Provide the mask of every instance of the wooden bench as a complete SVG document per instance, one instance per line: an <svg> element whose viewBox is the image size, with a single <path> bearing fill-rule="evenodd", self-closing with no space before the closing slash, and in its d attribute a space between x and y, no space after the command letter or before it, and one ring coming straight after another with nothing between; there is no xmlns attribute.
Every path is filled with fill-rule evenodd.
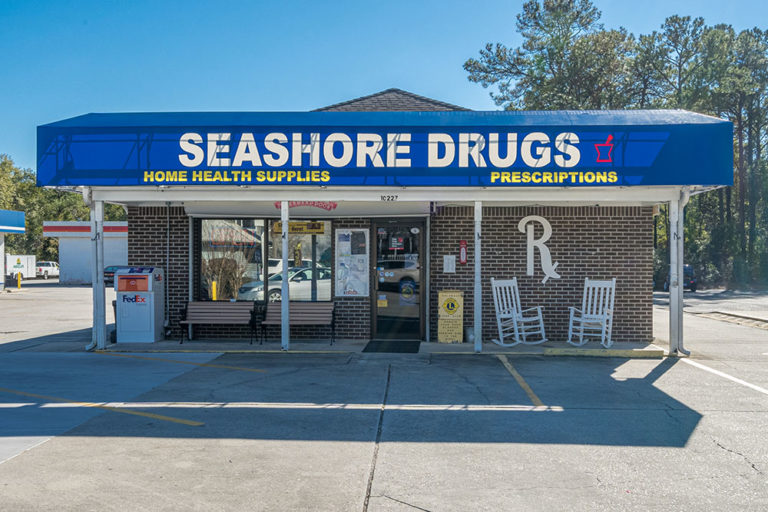
<svg viewBox="0 0 768 512"><path fill-rule="evenodd" d="M289 326L310 325L325 325L331 327L331 345L333 345L335 338L335 315L333 302L289 302ZM270 325L282 325L281 312L281 302L273 302L267 304L266 313L264 319L261 323L262 329L262 343L266 336L266 328Z"/></svg>
<svg viewBox="0 0 768 512"><path fill-rule="evenodd" d="M183 341L186 331L186 326L200 324L223 325L248 325L251 329L251 345L258 324L263 318L263 306L254 307L254 303L250 301L233 302L223 301L190 301L182 311L182 319L179 323L182 327L180 345Z"/></svg>

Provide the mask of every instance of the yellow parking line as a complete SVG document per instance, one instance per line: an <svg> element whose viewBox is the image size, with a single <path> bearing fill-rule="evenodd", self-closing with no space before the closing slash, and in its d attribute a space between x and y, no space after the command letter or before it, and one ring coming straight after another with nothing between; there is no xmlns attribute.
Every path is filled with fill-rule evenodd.
<svg viewBox="0 0 768 512"><path fill-rule="evenodd" d="M94 351L95 353L112 356L157 361L191 365L195 366L215 368L250 372L263 373L267 370L260 369L256 369L234 366L205 363L200 363L185 361L163 358L145 356L141 356L129 354L116 353L101 351Z"/></svg>
<svg viewBox="0 0 768 512"><path fill-rule="evenodd" d="M22 391L5 388L0 388L0 392L42 399L62 403L74 404L79 406L96 408L113 412L128 414L182 424L190 426L201 426L205 423L177 418L168 416L122 408L106 406L102 404L76 401L63 398L36 394Z"/></svg>
<svg viewBox="0 0 768 512"><path fill-rule="evenodd" d="M497 357L508 371L514 378L520 387L524 390L535 407L544 406L544 405L539 398L519 373L508 360L506 355L497 355Z"/></svg>

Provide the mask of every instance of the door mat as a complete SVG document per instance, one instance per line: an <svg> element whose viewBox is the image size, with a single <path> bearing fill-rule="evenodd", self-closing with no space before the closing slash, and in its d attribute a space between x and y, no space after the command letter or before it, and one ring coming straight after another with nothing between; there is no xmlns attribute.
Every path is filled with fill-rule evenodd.
<svg viewBox="0 0 768 512"><path fill-rule="evenodd" d="M371 340L365 347L362 352L396 353L418 353L420 345L420 340Z"/></svg>

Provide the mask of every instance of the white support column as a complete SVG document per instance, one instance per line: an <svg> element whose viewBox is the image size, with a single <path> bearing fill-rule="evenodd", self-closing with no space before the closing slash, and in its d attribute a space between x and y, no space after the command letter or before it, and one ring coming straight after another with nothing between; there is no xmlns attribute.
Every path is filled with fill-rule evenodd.
<svg viewBox="0 0 768 512"><path fill-rule="evenodd" d="M476 201L474 207L474 285L474 292L473 296L474 304L474 351L479 354L482 350L482 298L481 267L481 234L482 212L482 201Z"/></svg>
<svg viewBox="0 0 768 512"><path fill-rule="evenodd" d="M96 270L95 275L96 279L93 284L94 302L94 328L96 332L96 347L101 350L106 349L106 314L104 274L104 246L103 242L104 236L103 224L104 218L104 205L103 201L94 201L95 223L94 222L95 231L95 237L96 255L95 266Z"/></svg>
<svg viewBox="0 0 768 512"><path fill-rule="evenodd" d="M98 278L97 255L98 251L97 246L98 231L96 218L95 203L88 203L90 211L90 223L91 259L90 257L91 267L92 303L92 330L91 343L84 348L89 351L92 350L97 346L97 328L98 322L97 307L98 299L97 282Z"/></svg>
<svg viewBox="0 0 768 512"><path fill-rule="evenodd" d="M680 222L679 200L669 202L669 223L670 227L669 240L670 258L669 281L669 354L677 353L680 343L682 312L682 299L680 274L681 274L682 263L678 261L681 244L678 243L681 237L680 228Z"/></svg>
<svg viewBox="0 0 768 512"><path fill-rule="evenodd" d="M678 218L677 259L678 291L677 324L677 329L678 337L676 347L677 351L686 355L690 355L690 352L684 348L684 245L684 227L685 209L690 197L690 192L688 187L684 187L681 191L678 210Z"/></svg>
<svg viewBox="0 0 768 512"><path fill-rule="evenodd" d="M0 291L4 290L4 282L6 273L5 272L5 264L6 256L5 258L4 237L4 233L0 233Z"/></svg>
<svg viewBox="0 0 768 512"><path fill-rule="evenodd" d="M105 295L104 270L104 201L95 201L97 236L96 244L97 248L97 280L94 286L97 288L98 300L97 336L96 340L98 349L106 349L106 299Z"/></svg>
<svg viewBox="0 0 768 512"><path fill-rule="evenodd" d="M289 249L288 239L289 223L289 205L288 201L281 201L281 208L282 247L282 270L281 293L281 346L282 350L289 350L290 346L289 292L288 279L288 265L289 257L288 253Z"/></svg>

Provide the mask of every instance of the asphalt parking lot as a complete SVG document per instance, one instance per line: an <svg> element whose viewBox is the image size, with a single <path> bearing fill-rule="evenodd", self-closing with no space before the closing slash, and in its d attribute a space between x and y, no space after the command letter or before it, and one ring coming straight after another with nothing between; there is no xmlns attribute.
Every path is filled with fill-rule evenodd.
<svg viewBox="0 0 768 512"><path fill-rule="evenodd" d="M37 315L51 306L24 308L18 301L41 304L51 295L71 297L66 310L46 314L67 316L66 333L87 327L90 289L59 289L36 297L34 291L0 295L0 318L5 332L25 330L0 339L0 492L5 510L569 510L725 509L760 510L768 509L768 447L763 436L768 419L768 330L725 322L693 314L685 314L687 347L695 354L691 359L641 359L400 354L98 354L66 349L52 322ZM656 306L655 331L662 344L666 333L664 304Z"/></svg>

